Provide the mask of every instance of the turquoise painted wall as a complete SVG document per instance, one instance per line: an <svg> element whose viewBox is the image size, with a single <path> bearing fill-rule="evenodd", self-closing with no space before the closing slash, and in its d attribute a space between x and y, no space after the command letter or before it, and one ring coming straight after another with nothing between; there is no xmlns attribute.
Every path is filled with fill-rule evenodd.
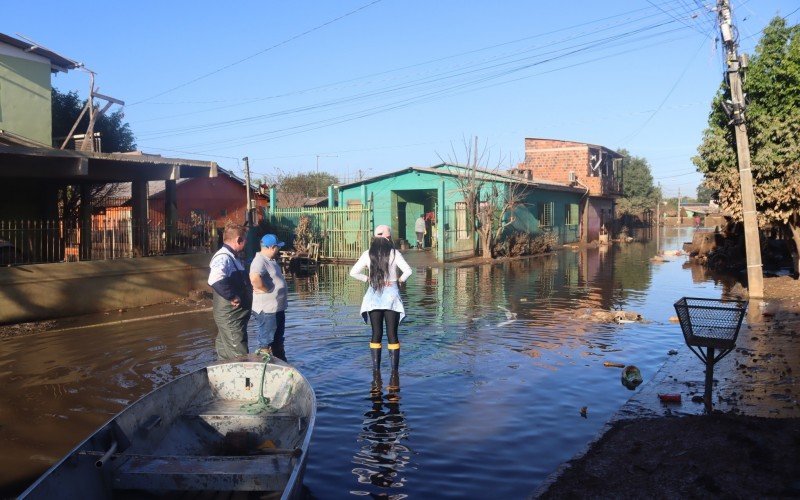
<svg viewBox="0 0 800 500"><path fill-rule="evenodd" d="M49 62L38 62L0 54L0 128L46 145L52 145L51 86L51 67Z"/></svg>
<svg viewBox="0 0 800 500"><path fill-rule="evenodd" d="M437 241L443 241L440 260L450 260L472 256L477 243L474 237L458 240L454 220L456 202L463 202L463 197L453 176L410 170L405 170L383 178L368 180L363 184L339 187L339 206L346 206L349 200L374 200L374 225L387 224L391 226L395 239L399 239L402 234L401 227L402 210L398 210L399 206L405 205L405 238L412 246L416 244L414 222L420 213L430 211L436 205L438 226L437 231ZM533 189L528 193L525 206L519 207L515 213L515 220L508 230L524 231L536 234L542 231L539 211L543 202L551 204L553 215L551 230L558 234L560 243L569 243L579 240L577 212L573 225L567 225L567 213L573 204L575 212L582 196L579 193ZM496 182L485 184L488 191L493 183L504 193L507 184ZM437 197L443 200L445 207L438 206L442 203L435 201Z"/></svg>
<svg viewBox="0 0 800 500"><path fill-rule="evenodd" d="M559 237L559 244L570 243L579 241L579 211L580 201L582 197L580 193L565 192L540 189L533 189L525 199L525 206L515 211L515 220L509 228L513 230L538 234L546 229L555 232ZM541 221L543 217L542 210L544 204L549 204L552 211L552 224L546 228L542 228ZM571 211L571 221L567 214Z"/></svg>

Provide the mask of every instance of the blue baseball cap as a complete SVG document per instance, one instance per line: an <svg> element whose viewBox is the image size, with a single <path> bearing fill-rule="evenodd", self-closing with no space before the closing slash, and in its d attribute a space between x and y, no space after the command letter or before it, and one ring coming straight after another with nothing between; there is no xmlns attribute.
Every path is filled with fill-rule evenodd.
<svg viewBox="0 0 800 500"><path fill-rule="evenodd" d="M266 234L261 238L260 242L262 247L271 247L273 246L282 247L286 244L278 240L277 236L273 234Z"/></svg>

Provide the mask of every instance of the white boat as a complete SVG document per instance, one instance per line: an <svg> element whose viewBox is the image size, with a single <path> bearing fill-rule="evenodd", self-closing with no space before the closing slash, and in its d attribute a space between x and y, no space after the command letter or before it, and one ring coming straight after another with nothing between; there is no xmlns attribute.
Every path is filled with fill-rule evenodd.
<svg viewBox="0 0 800 500"><path fill-rule="evenodd" d="M316 403L314 392L307 380L293 367L274 358L266 363L253 355L231 362L219 362L181 377L149 393L114 417L52 467L19 497L31 499L78 498L82 499L125 498L171 495L181 497L180 492L204 492L204 498L227 492L277 492L282 499L295 498L300 492L310 438L315 423Z"/></svg>

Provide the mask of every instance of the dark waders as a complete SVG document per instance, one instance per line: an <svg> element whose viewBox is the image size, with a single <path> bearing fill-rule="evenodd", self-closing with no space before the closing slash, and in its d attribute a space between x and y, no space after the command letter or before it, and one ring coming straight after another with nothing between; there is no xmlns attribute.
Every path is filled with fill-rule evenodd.
<svg viewBox="0 0 800 500"><path fill-rule="evenodd" d="M218 328L218 335L216 339L216 351L220 360L231 359L248 354L247 335L247 325L251 312L249 308L240 307L233 307L230 302L214 291L213 296L213 316Z"/></svg>

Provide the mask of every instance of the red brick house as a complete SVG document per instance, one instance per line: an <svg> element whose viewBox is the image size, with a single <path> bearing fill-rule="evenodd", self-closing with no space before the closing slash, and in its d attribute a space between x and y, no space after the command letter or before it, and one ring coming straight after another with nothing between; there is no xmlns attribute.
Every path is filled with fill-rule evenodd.
<svg viewBox="0 0 800 500"><path fill-rule="evenodd" d="M201 216L206 220L212 220L217 228L223 227L228 220L241 224L245 221L246 207L246 200L245 181L229 171L219 168L217 178L206 178L186 179L176 184L176 195L178 210L178 220L188 220L195 216ZM151 209L151 217L156 218L160 216L164 206L164 199L165 193L163 184L151 183L149 200ZM253 188L251 195L255 207L258 207L257 213L262 214L269 203L267 195Z"/></svg>
<svg viewBox="0 0 800 500"><path fill-rule="evenodd" d="M622 195L622 155L606 147L592 144L553 139L525 138L525 159L512 173L526 177L538 178L585 188L586 192L581 204L580 226L581 241L588 242L598 240L602 227L610 231L614 216L616 199Z"/></svg>

